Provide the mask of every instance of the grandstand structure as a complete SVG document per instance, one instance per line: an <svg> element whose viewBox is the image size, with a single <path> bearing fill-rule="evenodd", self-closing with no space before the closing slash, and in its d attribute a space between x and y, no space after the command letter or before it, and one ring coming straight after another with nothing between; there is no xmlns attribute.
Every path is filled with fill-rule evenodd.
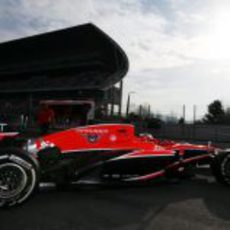
<svg viewBox="0 0 230 230"><path fill-rule="evenodd" d="M54 109L60 110L60 106L71 106L75 106L74 111L78 113L85 111L82 116L88 116L89 110L85 109L83 101L87 104L88 109L90 104L92 118L96 111L103 107L106 114L108 113L108 104L110 106L112 114L114 110L114 105L118 105L121 112L121 101L122 89L114 86L121 81L128 71L128 59L125 53L117 43L101 30L93 24L86 24L78 26L69 28L5 42L0 44L0 119L3 117L20 116L25 113L30 117L34 115L36 109L42 101L44 103L54 101Z"/></svg>

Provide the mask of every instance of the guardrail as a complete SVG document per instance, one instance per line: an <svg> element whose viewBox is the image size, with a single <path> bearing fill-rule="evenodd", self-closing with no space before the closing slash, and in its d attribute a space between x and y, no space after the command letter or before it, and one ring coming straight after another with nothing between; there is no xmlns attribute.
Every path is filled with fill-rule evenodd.
<svg viewBox="0 0 230 230"><path fill-rule="evenodd" d="M160 138L181 139L187 140L202 141L224 142L229 142L230 144L230 126L214 125L171 125L167 124L169 125L162 125L160 129L148 129L148 132L152 133L155 136Z"/></svg>

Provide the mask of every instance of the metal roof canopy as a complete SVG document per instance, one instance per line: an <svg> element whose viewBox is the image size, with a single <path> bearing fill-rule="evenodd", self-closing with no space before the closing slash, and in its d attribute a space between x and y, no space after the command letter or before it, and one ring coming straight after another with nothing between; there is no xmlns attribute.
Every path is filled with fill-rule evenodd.
<svg viewBox="0 0 230 230"><path fill-rule="evenodd" d="M33 36L12 41L6 42L0 44L0 92L33 92L47 90L64 90L87 89L107 89L122 79L128 71L128 60L126 55L116 42L93 24L85 24L78 26Z"/></svg>

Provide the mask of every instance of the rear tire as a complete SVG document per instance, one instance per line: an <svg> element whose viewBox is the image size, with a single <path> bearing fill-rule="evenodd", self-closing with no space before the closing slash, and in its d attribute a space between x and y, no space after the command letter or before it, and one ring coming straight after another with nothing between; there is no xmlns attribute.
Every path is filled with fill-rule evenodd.
<svg viewBox="0 0 230 230"><path fill-rule="evenodd" d="M230 186L230 152L225 151L218 153L218 154L213 160L211 164L211 167L213 175L215 176L216 180L222 184Z"/></svg>
<svg viewBox="0 0 230 230"><path fill-rule="evenodd" d="M39 168L37 160L30 155L23 151L19 149L11 148L0 149L0 207L9 207L17 205L25 201L32 195L36 188L38 184L38 176Z"/></svg>

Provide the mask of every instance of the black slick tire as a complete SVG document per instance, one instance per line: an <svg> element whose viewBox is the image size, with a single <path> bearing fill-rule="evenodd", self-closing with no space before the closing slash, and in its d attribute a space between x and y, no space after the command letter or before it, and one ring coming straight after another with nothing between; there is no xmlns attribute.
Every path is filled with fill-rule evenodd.
<svg viewBox="0 0 230 230"><path fill-rule="evenodd" d="M213 159L211 165L212 172L218 182L222 184L230 186L230 152L228 151L222 151L224 152L219 152Z"/></svg>
<svg viewBox="0 0 230 230"><path fill-rule="evenodd" d="M0 208L11 207L22 203L28 199L34 192L37 187L39 179L39 165L37 160L33 156L26 152L20 149L14 148L2 148L0 151Z"/></svg>

